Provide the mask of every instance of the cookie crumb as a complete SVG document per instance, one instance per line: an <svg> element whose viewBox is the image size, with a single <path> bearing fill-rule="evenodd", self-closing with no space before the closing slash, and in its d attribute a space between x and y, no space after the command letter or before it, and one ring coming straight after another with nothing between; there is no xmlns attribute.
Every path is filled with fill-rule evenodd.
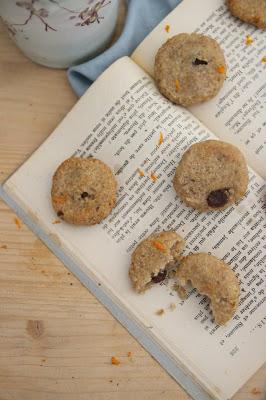
<svg viewBox="0 0 266 400"><path fill-rule="evenodd" d="M164 140L163 134L161 131L158 143L158 146L161 146L163 144Z"/></svg>
<svg viewBox="0 0 266 400"><path fill-rule="evenodd" d="M119 359L117 357L113 356L111 358L111 364L114 365L118 366L120 363Z"/></svg>
<svg viewBox="0 0 266 400"><path fill-rule="evenodd" d="M159 316L161 316L165 313L164 309L160 309L155 312L155 314Z"/></svg>
<svg viewBox="0 0 266 400"><path fill-rule="evenodd" d="M154 247L159 250L164 252L166 249L166 248L160 241L154 240L151 242L153 246Z"/></svg>
<svg viewBox="0 0 266 400"><path fill-rule="evenodd" d="M15 216L14 221L18 229L21 229L22 225L22 223L20 219L16 217Z"/></svg>
<svg viewBox="0 0 266 400"><path fill-rule="evenodd" d="M251 45L253 42L253 40L251 36L249 35L246 36L246 42L245 40L246 45Z"/></svg>
<svg viewBox="0 0 266 400"><path fill-rule="evenodd" d="M255 388L254 387L251 391L251 394L256 395L258 395L262 393L259 389Z"/></svg>
<svg viewBox="0 0 266 400"><path fill-rule="evenodd" d="M3 249L7 249L7 245L1 245L0 248Z"/></svg>
<svg viewBox="0 0 266 400"><path fill-rule="evenodd" d="M165 27L165 30L168 34L170 30L170 26L168 23Z"/></svg>
<svg viewBox="0 0 266 400"><path fill-rule="evenodd" d="M217 67L217 72L221 74L224 74L226 69L224 68L226 67L222 65Z"/></svg>
<svg viewBox="0 0 266 400"><path fill-rule="evenodd" d="M59 220L55 220L51 223L54 224L60 224L62 222Z"/></svg>
<svg viewBox="0 0 266 400"><path fill-rule="evenodd" d="M138 172L140 177L144 177L145 176L144 172L140 169L138 169Z"/></svg>
<svg viewBox="0 0 266 400"><path fill-rule="evenodd" d="M150 176L152 181L155 182L157 181L158 177L152 172Z"/></svg>
<svg viewBox="0 0 266 400"><path fill-rule="evenodd" d="M130 350L127 354L127 357L130 358L132 357L132 352Z"/></svg>
<svg viewBox="0 0 266 400"><path fill-rule="evenodd" d="M113 380L111 379L108 381L111 383L113 383Z"/></svg>
<svg viewBox="0 0 266 400"><path fill-rule="evenodd" d="M266 64L266 56L264 56L261 61Z"/></svg>
<svg viewBox="0 0 266 400"><path fill-rule="evenodd" d="M43 359L42 360L43 363L47 361L46 360L45 358Z"/></svg>
<svg viewBox="0 0 266 400"><path fill-rule="evenodd" d="M174 303L170 303L169 308L170 311L174 311L176 309L176 305Z"/></svg>
<svg viewBox="0 0 266 400"><path fill-rule="evenodd" d="M179 91L180 87L180 83L179 80L175 80L175 87L176 91Z"/></svg>
<svg viewBox="0 0 266 400"><path fill-rule="evenodd" d="M176 291L181 299L184 300L187 298L187 292L185 288L177 284L174 284L172 288L175 292Z"/></svg>

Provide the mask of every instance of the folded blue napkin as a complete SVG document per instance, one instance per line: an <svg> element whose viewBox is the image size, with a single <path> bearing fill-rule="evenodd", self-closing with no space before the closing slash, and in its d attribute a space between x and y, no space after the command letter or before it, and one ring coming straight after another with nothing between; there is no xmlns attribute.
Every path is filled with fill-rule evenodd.
<svg viewBox="0 0 266 400"><path fill-rule="evenodd" d="M118 40L109 48L101 54L94 58L82 64L72 67L68 71L68 78L72 87L78 96L81 96L86 90L103 71L116 60L124 56L131 54L137 46L160 21L174 8L182 1L180 0L126 0L127 10L127 15L124 28L122 33Z"/></svg>

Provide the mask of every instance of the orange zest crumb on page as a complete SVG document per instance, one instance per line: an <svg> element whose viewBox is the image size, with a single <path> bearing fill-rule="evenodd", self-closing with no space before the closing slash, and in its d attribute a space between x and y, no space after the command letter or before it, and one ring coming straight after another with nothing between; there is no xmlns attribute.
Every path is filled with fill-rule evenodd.
<svg viewBox="0 0 266 400"><path fill-rule="evenodd" d="M150 178L151 176L152 181L155 182L156 182L158 178L157 177L152 171Z"/></svg>
<svg viewBox="0 0 266 400"><path fill-rule="evenodd" d="M251 36L249 35L246 36L246 42L245 40L246 45L251 45L253 42L253 40Z"/></svg>
<svg viewBox="0 0 266 400"><path fill-rule="evenodd" d="M16 217L15 216L14 221L18 229L20 229L22 227L22 223L20 219Z"/></svg>
<svg viewBox="0 0 266 400"><path fill-rule="evenodd" d="M60 224L62 222L59 220L55 220L51 223L54 224Z"/></svg>
<svg viewBox="0 0 266 400"><path fill-rule="evenodd" d="M114 365L119 365L120 363L119 359L113 356L111 358L111 364Z"/></svg>
<svg viewBox="0 0 266 400"><path fill-rule="evenodd" d="M158 146L162 145L164 141L164 137L162 132L161 131L158 143Z"/></svg>
<svg viewBox="0 0 266 400"><path fill-rule="evenodd" d="M266 56L264 56L261 61L266 64Z"/></svg>
<svg viewBox="0 0 266 400"><path fill-rule="evenodd" d="M140 177L144 177L145 176L144 172L140 169L138 169L138 172Z"/></svg>
<svg viewBox="0 0 266 400"><path fill-rule="evenodd" d="M168 34L170 30L170 26L171 25L167 24L164 29L165 29L165 30Z"/></svg>
<svg viewBox="0 0 266 400"><path fill-rule="evenodd" d="M180 87L180 83L178 79L175 81L175 85L176 91L179 91Z"/></svg>
<svg viewBox="0 0 266 400"><path fill-rule="evenodd" d="M159 316L162 316L164 313L164 309L160 309L156 311L155 314Z"/></svg>

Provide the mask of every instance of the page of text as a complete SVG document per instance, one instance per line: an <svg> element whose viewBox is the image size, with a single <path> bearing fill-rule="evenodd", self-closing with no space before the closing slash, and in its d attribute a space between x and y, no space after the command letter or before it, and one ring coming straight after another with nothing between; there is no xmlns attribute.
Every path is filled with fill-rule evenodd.
<svg viewBox="0 0 266 400"><path fill-rule="evenodd" d="M181 32L193 32L202 33L216 39L224 51L228 68L226 81L220 93L212 100L190 108L191 112L198 118L213 132L223 140L230 142L238 146L245 154L249 164L266 180L266 169L265 165L266 151L266 64L263 60L266 55L266 33L233 17L228 10L224 0L206 0L202 2L195 0L184 0L143 42L133 54L132 58L152 76L155 55L160 46L170 37ZM246 44L246 36L251 37L252 43ZM170 26L168 34L165 30L166 25Z"/></svg>
<svg viewBox="0 0 266 400"><path fill-rule="evenodd" d="M176 196L172 185L172 181L176 166L185 150L194 142L211 138L212 134L185 109L174 106L160 95L149 76L128 58L124 58L113 65L89 90L51 136L35 153L9 180L5 186L55 239L60 245L76 258L85 272L111 293L112 298L149 331L169 353L195 375L207 390L221 400L228 398L250 377L265 359L266 305L265 283L266 237L265 206L265 182L250 171L250 182L245 198L237 205L222 212L200 213L185 206ZM136 294L131 287L128 275L131 254L137 243L153 232L174 229L187 240L184 255L193 252L209 252L229 263L241 281L241 296L240 305L234 318L226 326L218 327L213 320L207 299L191 289L188 299L181 300L173 289L174 279L153 288L143 295ZM76 227L64 223L52 224L56 217L50 203L50 192L52 175L59 164L66 158L74 155L84 157L94 156L106 162L114 171L119 184L117 205L107 219L97 226L89 227ZM159 308L165 311L161 317L156 314ZM213 358L217 361L214 369Z"/></svg>

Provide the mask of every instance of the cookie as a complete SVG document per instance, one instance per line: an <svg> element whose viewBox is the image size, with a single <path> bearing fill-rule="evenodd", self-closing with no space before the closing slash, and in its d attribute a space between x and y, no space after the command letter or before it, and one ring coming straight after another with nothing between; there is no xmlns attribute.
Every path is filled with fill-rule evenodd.
<svg viewBox="0 0 266 400"><path fill-rule="evenodd" d="M200 211L211 211L222 210L230 206L242 198L246 192L248 181L248 171L245 159L240 150L231 144L216 140L206 140L192 145L184 154L176 170L173 182L174 188L178 196L189 206L197 209Z"/></svg>
<svg viewBox="0 0 266 400"><path fill-rule="evenodd" d="M266 0L227 0L227 4L232 14L236 17L259 28L266 29Z"/></svg>
<svg viewBox="0 0 266 400"><path fill-rule="evenodd" d="M155 284L157 284L165 280L170 270L175 269L185 244L183 238L173 231L162 232L153 234L138 244L131 257L131 265L129 271L129 276L135 290L139 293L143 292Z"/></svg>
<svg viewBox="0 0 266 400"><path fill-rule="evenodd" d="M214 318L217 324L222 325L224 324L232 318L238 306L240 289L238 281L235 274L227 264L215 257L206 253L200 253L187 256L183 258L178 269L177 268L176 276L181 287L185 287L188 282L191 282L192 286L196 288L200 294L208 296L211 300L210 307L213 313Z"/></svg>
<svg viewBox="0 0 266 400"><path fill-rule="evenodd" d="M99 160L94 158L73 158L66 159L58 168L53 177L51 194L52 204L55 211L60 218L69 223L77 225L90 225L97 224L109 215L116 202L116 197L117 183L111 170L106 164Z"/></svg>
<svg viewBox="0 0 266 400"><path fill-rule="evenodd" d="M155 60L154 77L160 92L167 98L174 103L185 106L189 106L209 100L217 94L223 85L226 75L226 64L223 52L218 43L210 37L194 33L191 34L183 33L173 37L163 44L157 53Z"/></svg>

